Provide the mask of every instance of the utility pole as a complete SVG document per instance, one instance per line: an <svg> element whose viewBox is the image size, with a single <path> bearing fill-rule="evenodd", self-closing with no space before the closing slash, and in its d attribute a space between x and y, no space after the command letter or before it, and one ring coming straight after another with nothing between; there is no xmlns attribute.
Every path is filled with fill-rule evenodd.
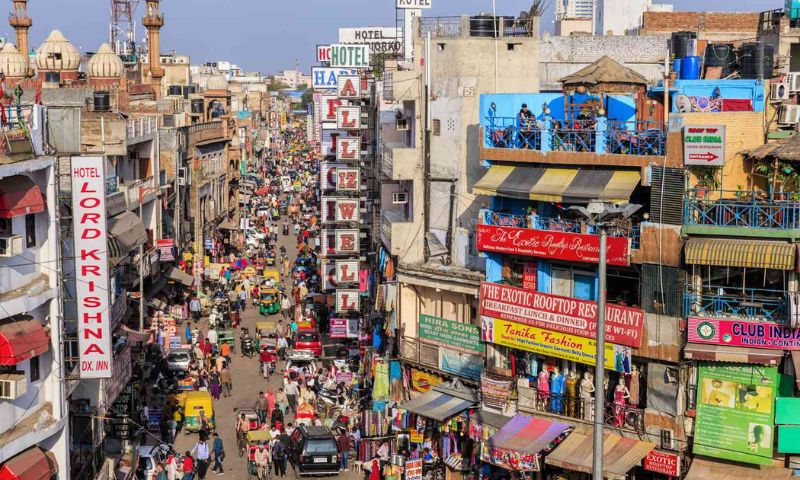
<svg viewBox="0 0 800 480"><path fill-rule="evenodd" d="M145 242L140 245L139 250L139 291L140 295L139 302L139 332L144 331L145 306L144 285L144 274L143 276ZM139 188L139 217L141 222L143 216L143 189L141 185Z"/></svg>
<svg viewBox="0 0 800 480"><path fill-rule="evenodd" d="M424 140L423 144L424 166L423 170L424 192L424 204L423 208L424 226L422 239L423 245L423 258L426 263L430 256L430 249L428 248L427 235L429 229L430 221L431 173L430 175L431 165L430 142L431 130L430 123L430 94L431 60L430 49L431 37L430 32L427 32L424 45L425 49L424 58L425 63L424 108Z"/></svg>
<svg viewBox="0 0 800 480"><path fill-rule="evenodd" d="M603 446L604 424L604 405L605 397L604 393L605 357L606 277L607 247L607 233L604 226L599 225L599 255L598 272L599 278L598 307L596 337L595 387L594 398L593 445L593 480L603 480Z"/></svg>

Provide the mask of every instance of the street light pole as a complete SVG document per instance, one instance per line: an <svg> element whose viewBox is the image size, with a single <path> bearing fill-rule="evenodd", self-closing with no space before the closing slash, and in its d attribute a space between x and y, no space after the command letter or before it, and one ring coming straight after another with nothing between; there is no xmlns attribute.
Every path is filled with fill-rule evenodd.
<svg viewBox="0 0 800 480"><path fill-rule="evenodd" d="M605 343L606 289L607 233L603 225L599 225L599 261L598 266L599 282L596 340L596 352L594 406L593 439L593 480L603 480L603 456L604 414L605 391L604 386L605 364Z"/></svg>

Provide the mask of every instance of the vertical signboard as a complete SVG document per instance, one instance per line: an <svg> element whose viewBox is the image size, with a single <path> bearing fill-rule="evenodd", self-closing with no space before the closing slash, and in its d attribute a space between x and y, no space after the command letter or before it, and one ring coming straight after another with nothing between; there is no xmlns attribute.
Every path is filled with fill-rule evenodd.
<svg viewBox="0 0 800 480"><path fill-rule="evenodd" d="M331 67L338 68L354 69L369 68L370 47L366 44L334 44L330 46L330 63Z"/></svg>
<svg viewBox="0 0 800 480"><path fill-rule="evenodd" d="M336 266L335 262L328 260L322 260L322 290L332 290L337 287L336 276Z"/></svg>
<svg viewBox="0 0 800 480"><path fill-rule="evenodd" d="M318 63L326 64L330 62L330 45L317 45L316 50L316 59Z"/></svg>
<svg viewBox="0 0 800 480"><path fill-rule="evenodd" d="M359 252L359 230L355 229L345 229L343 230L336 230L335 235L335 252L338 254L350 254Z"/></svg>
<svg viewBox="0 0 800 480"><path fill-rule="evenodd" d="M358 283L359 260L336 260L336 282L339 284L349 284Z"/></svg>
<svg viewBox="0 0 800 480"><path fill-rule="evenodd" d="M697 412L695 426L694 454L760 465L771 465L773 456L774 408L778 377L777 368L758 365L704 364L699 367L697 398Z"/></svg>
<svg viewBox="0 0 800 480"><path fill-rule="evenodd" d="M355 289L336 289L336 311L340 313L352 312L359 311L360 307L359 290Z"/></svg>
<svg viewBox="0 0 800 480"><path fill-rule="evenodd" d="M357 199L337 199L335 206L335 221L340 222L360 222L360 209L359 205L360 201Z"/></svg>
<svg viewBox="0 0 800 480"><path fill-rule="evenodd" d="M312 86L315 91L324 91L326 90L335 91L338 86L337 75L350 75L357 74L357 70L327 67L312 67Z"/></svg>
<svg viewBox="0 0 800 480"><path fill-rule="evenodd" d="M361 84L360 77L356 75L355 76L347 75L340 75L337 79L337 96L342 99L360 100L361 96Z"/></svg>
<svg viewBox="0 0 800 480"><path fill-rule="evenodd" d="M360 170L357 168L336 168L336 191L354 191L356 192L360 190Z"/></svg>
<svg viewBox="0 0 800 480"><path fill-rule="evenodd" d="M360 106L347 106L343 105L336 108L336 128L340 129L353 130L360 129L362 128L360 112Z"/></svg>
<svg viewBox="0 0 800 480"><path fill-rule="evenodd" d="M336 111L338 107L343 105L343 101L334 95L321 95L320 98L321 122L328 122L332 124L336 122Z"/></svg>
<svg viewBox="0 0 800 480"><path fill-rule="evenodd" d="M339 161L357 161L360 159L361 141L360 137L349 136L338 139L336 151L336 159Z"/></svg>
<svg viewBox="0 0 800 480"><path fill-rule="evenodd" d="M81 378L110 378L112 374L111 327L110 311L107 232L107 218L105 192L104 157L72 157L71 172L76 288L78 323L78 341Z"/></svg>

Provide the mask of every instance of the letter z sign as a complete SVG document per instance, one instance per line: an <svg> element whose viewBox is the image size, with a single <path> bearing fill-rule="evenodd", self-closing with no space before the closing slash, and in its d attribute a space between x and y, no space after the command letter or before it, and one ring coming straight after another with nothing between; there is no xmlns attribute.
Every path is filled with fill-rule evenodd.
<svg viewBox="0 0 800 480"><path fill-rule="evenodd" d="M357 168L336 168L336 191L360 191L360 170Z"/></svg>

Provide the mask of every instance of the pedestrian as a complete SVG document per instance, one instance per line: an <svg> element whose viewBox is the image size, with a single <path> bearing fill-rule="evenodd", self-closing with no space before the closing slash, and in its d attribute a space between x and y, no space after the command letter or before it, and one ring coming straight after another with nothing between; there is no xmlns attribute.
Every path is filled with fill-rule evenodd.
<svg viewBox="0 0 800 480"><path fill-rule="evenodd" d="M275 395L272 390L268 390L266 394L267 408L267 415L266 413L267 418L271 419L274 411L275 407L276 400Z"/></svg>
<svg viewBox="0 0 800 480"><path fill-rule="evenodd" d="M246 309L247 303L247 292L245 288L241 288L239 292L239 298L240 310L243 311Z"/></svg>
<svg viewBox="0 0 800 480"><path fill-rule="evenodd" d="M226 362L220 373L220 378L221 390L224 397L229 397L231 393L232 387L231 378L231 374Z"/></svg>
<svg viewBox="0 0 800 480"><path fill-rule="evenodd" d="M290 317L290 314L291 304L287 296L286 295L282 295L281 303L281 307L284 318L288 321Z"/></svg>
<svg viewBox="0 0 800 480"><path fill-rule="evenodd" d="M257 400L256 401L254 407L258 414L260 422L262 423L266 422L267 416L267 401L264 395L264 391L259 391Z"/></svg>
<svg viewBox="0 0 800 480"><path fill-rule="evenodd" d="M195 295L189 303L189 307L193 320L197 323L200 319L200 315L201 307L200 302L196 295ZM188 323L187 326L188 329Z"/></svg>
<svg viewBox="0 0 800 480"><path fill-rule="evenodd" d="M281 412L282 416L285 417L288 404L288 400L287 396L282 387L279 387L276 395L275 396L275 400L278 408Z"/></svg>
<svg viewBox="0 0 800 480"><path fill-rule="evenodd" d="M192 456L190 451L186 451L183 460L182 467L183 475L182 480L193 480L194 476L194 460Z"/></svg>
<svg viewBox="0 0 800 480"><path fill-rule="evenodd" d="M337 444L339 449L341 461L341 465L340 466L341 470L347 472L348 470L348 455L351 448L351 440L346 429L342 429L342 430L337 440Z"/></svg>
<svg viewBox="0 0 800 480"><path fill-rule="evenodd" d="M224 358L227 365L230 365L231 361L231 348L229 343L226 342L221 344L220 349L220 355Z"/></svg>
<svg viewBox="0 0 800 480"><path fill-rule="evenodd" d="M210 375L209 386L211 395L215 400L219 400L220 396L221 385L220 376L218 372L212 371Z"/></svg>
<svg viewBox="0 0 800 480"><path fill-rule="evenodd" d="M214 327L210 328L207 334L207 340L212 346L213 350L213 346L217 345L218 341L218 334Z"/></svg>
<svg viewBox="0 0 800 480"><path fill-rule="evenodd" d="M218 433L214 432L213 435L214 439L213 443L214 463L212 470L215 473L220 475L224 474L224 469L222 463L224 459L225 455L223 440L219 437Z"/></svg>
<svg viewBox="0 0 800 480"><path fill-rule="evenodd" d="M199 410L199 421L200 425L198 433L201 440L205 442L208 438L210 430L210 424L208 418L205 414L205 410Z"/></svg>
<svg viewBox="0 0 800 480"><path fill-rule="evenodd" d="M299 387L297 381L294 379L289 379L285 387L285 391L287 398L289 406L293 413L296 413L297 409L297 400L299 392Z"/></svg>
<svg viewBox="0 0 800 480"><path fill-rule="evenodd" d="M274 467L276 477L283 477L286 475L287 457L288 453L286 444L279 438L273 445L272 456Z"/></svg>
<svg viewBox="0 0 800 480"><path fill-rule="evenodd" d="M263 442L259 444L259 445L254 455L254 460L256 464L257 468L257 475L259 480L264 480L268 477L269 467L269 452Z"/></svg>
<svg viewBox="0 0 800 480"><path fill-rule="evenodd" d="M359 455L361 440L361 434L360 429L358 425L353 425L351 432L353 441L353 445L356 457L356 459Z"/></svg>
<svg viewBox="0 0 800 480"><path fill-rule="evenodd" d="M168 457L166 462L167 480L178 480L178 459L176 454L170 454Z"/></svg>
<svg viewBox="0 0 800 480"><path fill-rule="evenodd" d="M286 359L286 352L288 348L288 342L286 336L280 336L277 340L277 344L278 354L282 361Z"/></svg>
<svg viewBox="0 0 800 480"><path fill-rule="evenodd" d="M190 452L196 454L196 468L198 477L200 480L204 480L207 472L210 455L209 447L207 442L201 434L199 441L195 445Z"/></svg>
<svg viewBox="0 0 800 480"><path fill-rule="evenodd" d="M168 480L168 477L165 471L164 466L161 462L156 465L156 475L155 480Z"/></svg>

